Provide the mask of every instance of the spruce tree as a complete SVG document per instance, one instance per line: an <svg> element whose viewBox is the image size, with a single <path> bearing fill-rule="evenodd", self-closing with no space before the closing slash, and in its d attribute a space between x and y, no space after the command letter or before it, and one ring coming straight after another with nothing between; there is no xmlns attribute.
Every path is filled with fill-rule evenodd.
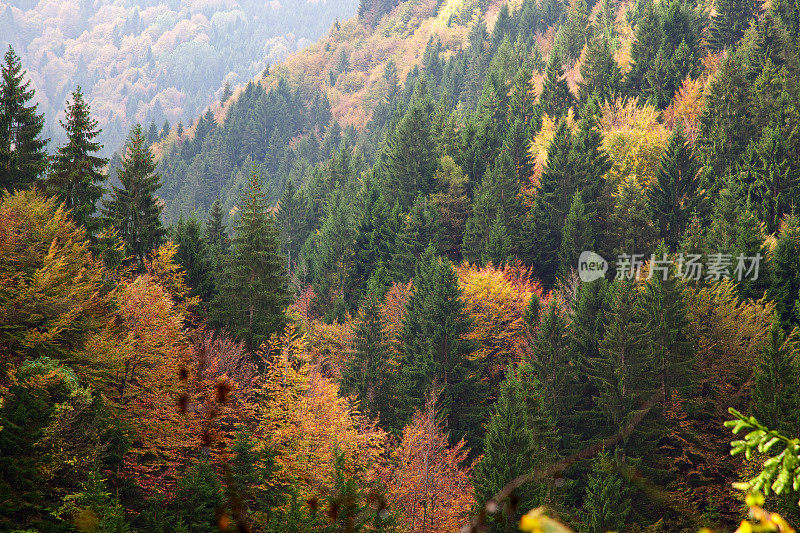
<svg viewBox="0 0 800 533"><path fill-rule="evenodd" d="M561 232L568 213L573 195L576 189L570 165L570 156L572 148L572 136L565 121L561 121L548 150L547 166L542 175L532 210L529 214L529 221L527 229L528 242L527 244L535 271L542 282L547 288L554 283L558 268L559 261L558 254L561 242Z"/></svg>
<svg viewBox="0 0 800 533"><path fill-rule="evenodd" d="M262 192L257 169L251 169L249 186L240 203L239 217L236 223L231 254L224 263L223 274L218 283L218 291L211 310L212 319L218 325L226 328L239 339L243 340L252 352L273 333L281 332L286 323L285 308L289 301L288 284L284 259L280 253L280 243L276 226L266 204L266 195Z"/></svg>
<svg viewBox="0 0 800 533"><path fill-rule="evenodd" d="M760 422L773 429L794 435L800 431L800 376L797 365L797 348L792 340L787 340L779 317L776 313L773 319L766 344L756 366L752 391L753 405L753 413Z"/></svg>
<svg viewBox="0 0 800 533"><path fill-rule="evenodd" d="M540 468L547 468L557 457L558 438L556 428L546 406L541 386L530 363L524 362L509 371L501 385L499 397L490 415L483 446L483 457L476 468L474 485L477 503L483 505L509 482L521 475L531 474ZM520 516L529 510L547 503L548 489L547 480L535 479L523 485L513 493L515 504L511 507L505 507L506 502L501 502L502 508L488 519L487 524L491 532L516 531Z"/></svg>
<svg viewBox="0 0 800 533"><path fill-rule="evenodd" d="M552 117L558 117L565 116L569 108L575 104L575 99L569 89L565 76L564 68L558 53L551 53L545 72L544 84L540 98L539 103L544 113Z"/></svg>
<svg viewBox="0 0 800 533"><path fill-rule="evenodd" d="M10 45L0 71L2 75L0 82L0 188L10 191L17 188L25 188L33 184L45 171L47 164L47 155L45 149L48 140L41 137L45 117L36 113L38 104L30 105L35 92L30 86L30 80L25 81L26 71L22 70L21 62Z"/></svg>
<svg viewBox="0 0 800 533"><path fill-rule="evenodd" d="M203 238L201 225L194 214L184 220L182 214L173 230L172 238L178 247L176 256L177 262L184 268L186 284L190 287L192 296L198 296L206 303L210 302L213 294L213 275L211 263L208 253L208 246Z"/></svg>
<svg viewBox="0 0 800 533"><path fill-rule="evenodd" d="M400 341L401 362L398 379L397 407L400 414L398 429L408 422L415 409L420 409L431 390L441 390L439 400L452 443L466 436L471 445L479 444L482 395L479 386L471 376L471 343L464 338L470 327L469 319L466 315L456 273L450 262L436 257L434 248L430 245L418 262L414 278L414 291L407 304Z"/></svg>
<svg viewBox="0 0 800 533"><path fill-rule="evenodd" d="M593 251L595 243L593 217L588 216L580 193L576 191L573 198L563 229L559 252L559 276L565 280L569 273L576 268L580 254L584 251Z"/></svg>
<svg viewBox="0 0 800 533"><path fill-rule="evenodd" d="M698 167L691 147L685 138L681 127L676 129L662 155L657 172L657 180L649 194L648 202L661 236L671 251L676 250L680 239L687 227L693 213L702 206L702 198L699 187Z"/></svg>
<svg viewBox="0 0 800 533"><path fill-rule="evenodd" d="M153 154L147 146L140 125L135 125L127 142L118 175L121 187L114 186L111 196L105 204L105 215L110 225L115 227L125 245L126 255L133 258L137 265L142 265L147 254L161 244L165 231L159 218L163 207L156 194L161 184L160 176L156 174Z"/></svg>
<svg viewBox="0 0 800 533"><path fill-rule="evenodd" d="M104 191L102 184L106 177L101 171L108 161L96 155L102 147L96 140L100 132L97 120L90 117L90 106L85 102L80 86L72 94L72 102L67 104L66 119L60 122L67 134L67 144L59 148L50 170L46 188L50 194L57 196L71 212L77 224L84 226L89 234L93 235L99 230L100 220L95 215L97 204Z"/></svg>
<svg viewBox="0 0 800 533"><path fill-rule="evenodd" d="M654 391L659 391L662 403L666 401L672 390L684 395L692 386L691 372L696 350L696 343L692 335L687 312L684 280L671 270L665 273L653 271L642 295L641 319L647 331L646 356L653 380ZM666 249L663 244L655 251L655 260L662 260L666 254Z"/></svg>
<svg viewBox="0 0 800 533"><path fill-rule="evenodd" d="M581 104L585 103L591 95L595 95L601 102L612 99L621 90L622 78L621 71L614 56L612 47L605 35L600 35L590 41L587 52L585 61L581 63L580 70L582 80L579 84L579 95Z"/></svg>
<svg viewBox="0 0 800 533"><path fill-rule="evenodd" d="M587 484L583 507L584 520L587 526L586 533L603 533L607 531L618 531L623 529L632 510L630 492L621 476L613 471L613 460L608 452L601 452L592 463L592 470L587 479Z"/></svg>
<svg viewBox="0 0 800 533"><path fill-rule="evenodd" d="M622 254L640 254L644 255L652 252L654 244L657 240L657 233L649 213L646 194L637 181L635 176L630 176L621 184L610 219L610 225L608 249L615 256Z"/></svg>
<svg viewBox="0 0 800 533"><path fill-rule="evenodd" d="M742 37L759 10L756 2L752 0L716 0L715 5L715 12L711 18L709 43L714 50L732 50Z"/></svg>
<svg viewBox="0 0 800 533"><path fill-rule="evenodd" d="M361 410L373 417L381 416L383 420L392 420L392 414L390 410L392 396L389 369L390 348L384 330L384 323L377 294L373 291L369 291L362 301L355 327L351 353L342 374L342 393L350 395L356 395L360 402Z"/></svg>
<svg viewBox="0 0 800 533"><path fill-rule="evenodd" d="M779 317L784 328L790 329L799 322L795 314L795 308L800 292L800 223L795 215L790 215L783 220L771 258L770 270L771 274L771 281L766 294L767 298L774 302L775 310Z"/></svg>

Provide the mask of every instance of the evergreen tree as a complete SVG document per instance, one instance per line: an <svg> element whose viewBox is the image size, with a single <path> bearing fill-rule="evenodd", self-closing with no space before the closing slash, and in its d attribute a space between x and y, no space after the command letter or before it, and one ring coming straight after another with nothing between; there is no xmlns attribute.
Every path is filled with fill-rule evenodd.
<svg viewBox="0 0 800 533"><path fill-rule="evenodd" d="M519 476L533 473L536 469L548 467L557 457L557 432L551 417L547 410L541 386L530 363L524 362L509 371L500 388L500 394L489 419L483 446L483 457L475 471L474 483L477 502L483 505L509 482ZM547 503L548 492L547 480L535 479L518 488L514 494L514 503L509 507L503 507L488 520L489 532L516 531L520 516L531 509Z"/></svg>
<svg viewBox="0 0 800 533"><path fill-rule="evenodd" d="M559 55L555 53L551 53L545 72L544 84L540 98L539 103L544 113L552 117L556 117L565 116L569 108L573 106L575 102L575 98L570 91L565 78L564 68Z"/></svg>
<svg viewBox="0 0 800 533"><path fill-rule="evenodd" d="M613 471L613 460L607 452L601 452L593 461L592 470L587 479L586 494L584 500L584 519L588 527L584 530L590 533L603 533L607 531L618 531L624 529L631 511L630 490L625 486L625 482L621 476Z"/></svg>
<svg viewBox="0 0 800 533"><path fill-rule="evenodd" d="M108 160L95 155L103 147L95 140L101 131L97 128L98 121L90 117L90 108L83 98L81 87L72 93L72 102L67 104L66 120L60 122L67 134L67 144L59 148L50 170L47 187L49 193L58 197L64 204L66 208L72 210L72 215L78 225L84 226L89 234L93 235L99 230L100 220L95 215L97 204L104 191L102 184L106 176L101 172Z"/></svg>
<svg viewBox="0 0 800 533"><path fill-rule="evenodd" d="M405 209L409 208L418 194L426 195L433 191L434 179L437 164L437 160L432 132L431 118L433 107L424 84L420 83L416 90L408 109L393 130L389 133L384 150L381 155L380 172L385 185L383 189L387 195L387 201L391 206L396 200Z"/></svg>
<svg viewBox="0 0 800 533"><path fill-rule="evenodd" d="M389 358L390 350L384 331L384 326L379 302L375 291L369 291L362 301L355 327L351 354L342 374L342 393L350 395L356 395L360 401L361 409L374 418L381 414L384 420L391 420L390 406L392 397L389 370Z"/></svg>
<svg viewBox="0 0 800 533"><path fill-rule="evenodd" d="M559 274L564 280L570 272L577 267L578 259L582 251L594 251L594 236L593 219L587 215L580 192L575 192L563 229L559 252Z"/></svg>
<svg viewBox="0 0 800 533"><path fill-rule="evenodd" d="M529 240L528 246L534 269L544 285L549 287L553 284L558 268L562 229L570 207L571 201L576 189L570 164L570 156L572 149L572 136L565 121L561 121L548 150L547 166L544 170L529 218L527 233Z"/></svg>
<svg viewBox="0 0 800 533"><path fill-rule="evenodd" d="M114 186L111 196L105 204L105 214L110 224L116 228L125 246L126 255L133 258L138 265L142 265L147 254L161 244L165 231L159 218L163 207L156 195L161 184L159 175L155 173L155 165L152 152L146 145L140 125L135 125L127 142L118 175L121 187Z"/></svg>
<svg viewBox="0 0 800 533"><path fill-rule="evenodd" d="M480 416L479 407L482 396L478 384L471 377L471 343L464 337L470 326L463 309L463 301L456 274L449 261L437 258L433 247L429 246L418 262L414 278L414 291L407 304L400 341L401 362L398 379L397 407L400 414L399 427L408 422L413 411L421 408L427 395L433 390L441 390L439 397L442 412L445 416L451 442L456 442L466 436L471 445L480 444Z"/></svg>
<svg viewBox="0 0 800 533"><path fill-rule="evenodd" d="M649 213L647 195L638 183L635 176L631 176L621 184L610 220L609 243L608 248L613 255L628 254L627 255L652 253L654 244L657 240L657 233Z"/></svg>
<svg viewBox="0 0 800 533"><path fill-rule="evenodd" d="M645 287L642 297L642 320L647 332L647 340L645 346L647 363L653 377L653 391L659 390L662 403L665 402L671 392L676 391L684 395L692 386L691 371L696 350L696 345L691 333L686 306L684 282L674 271L662 272L655 271L655 264L650 265L652 275ZM655 251L655 260L660 261L666 257L666 249L663 244Z"/></svg>
<svg viewBox="0 0 800 533"><path fill-rule="evenodd" d="M226 82L223 91L222 95L220 100L221 104L225 104L230 98L233 94L231 89L230 82Z"/></svg>
<svg viewBox="0 0 800 533"><path fill-rule="evenodd" d="M649 194L649 205L661 236L665 241L670 250L676 250L678 243L695 211L702 207L702 198L699 186L698 166L695 160L692 149L685 138L682 130L679 126L674 132L661 157L657 173L657 180Z"/></svg>
<svg viewBox="0 0 800 533"><path fill-rule="evenodd" d="M265 195L262 191L257 170L252 169L248 189L241 199L239 217L236 223L232 252L224 264L223 275L218 283L218 291L211 310L212 318L217 325L226 328L237 337L245 341L249 350L256 350L271 334L282 331L286 323L285 308L289 301L288 284L285 268L285 260L280 254L280 243L275 223L267 208Z"/></svg>
<svg viewBox="0 0 800 533"><path fill-rule="evenodd" d="M776 314L772 322L767 341L756 367L752 392L753 404L753 413L760 422L786 434L797 434L800 429L800 376L797 365L797 349L792 340L787 340L781 324L780 317Z"/></svg>
<svg viewBox="0 0 800 533"><path fill-rule="evenodd" d="M775 303L775 310L779 317L783 327L789 329L798 323L798 319L795 315L795 308L800 292L800 224L794 215L789 215L782 221L780 229L771 259L771 282L767 290L766 296Z"/></svg>
<svg viewBox="0 0 800 533"><path fill-rule="evenodd" d="M510 240L512 235L517 235L521 227L522 207L519 197L520 186L509 151L503 151L496 158L493 165L487 168L480 185L476 193L471 216L467 219L462 250L465 259L474 262L484 262L493 261L497 263L507 260L515 248ZM488 253L489 242L494 229L493 246L494 253ZM497 252L504 249L508 251L498 253Z"/></svg>
<svg viewBox="0 0 800 533"><path fill-rule="evenodd" d="M614 56L612 47L605 35L600 35L590 41L585 61L581 62L580 71L582 80L579 84L579 95L581 104L585 103L591 95L595 95L601 102L612 99L621 89L622 79L622 74Z"/></svg>
<svg viewBox="0 0 800 533"><path fill-rule="evenodd" d="M0 187L8 191L17 188L24 188L33 184L45 171L47 164L47 157L45 147L48 141L40 136L44 125L44 116L36 114L37 104L29 105L34 96L34 91L30 86L30 80L24 81L26 71L22 70L21 62L10 45L1 68L2 80L0 80Z"/></svg>
<svg viewBox="0 0 800 533"><path fill-rule="evenodd" d="M186 284L191 288L191 296L199 296L203 302L210 302L213 294L213 286L212 267L208 252L208 248L202 234L202 226L193 213L192 215L185 220L182 215L174 228L172 237L178 248L176 256L177 262L184 268Z"/></svg>
<svg viewBox="0 0 800 533"><path fill-rule="evenodd" d="M749 25L759 11L757 3L752 0L718 0L715 4L715 12L711 19L709 43L715 50L732 49L743 36Z"/></svg>

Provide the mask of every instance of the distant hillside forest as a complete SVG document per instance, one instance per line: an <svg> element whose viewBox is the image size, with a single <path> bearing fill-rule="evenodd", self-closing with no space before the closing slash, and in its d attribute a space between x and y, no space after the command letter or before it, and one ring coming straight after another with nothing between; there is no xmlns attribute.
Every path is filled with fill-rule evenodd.
<svg viewBox="0 0 800 533"><path fill-rule="evenodd" d="M126 135L134 124L155 125L159 134L166 123L173 126L182 121L186 123L212 103L223 98L227 87L241 85L261 74L268 65L282 61L291 53L308 45L323 36L337 18L345 19L355 15L357 5L355 0L310 1L306 0L194 0L190 2L149 0L2 0L0 4L0 50L11 45L24 62L37 92L36 99L47 118L44 133L59 142L65 140L58 124L64 104L76 86L80 86L103 130L101 139L109 153L123 145Z"/></svg>
<svg viewBox="0 0 800 533"><path fill-rule="evenodd" d="M605 0L485 2L481 0L362 0L355 18L334 23L328 37L235 87L194 119L162 130L135 125L111 163L101 155L101 125L85 92L73 88L63 114L63 141L47 141L34 87L12 47L4 55L0 91L0 401L0 529L9 531L190 532L400 532L792 532L800 520L800 214L800 8L799 0Z"/></svg>

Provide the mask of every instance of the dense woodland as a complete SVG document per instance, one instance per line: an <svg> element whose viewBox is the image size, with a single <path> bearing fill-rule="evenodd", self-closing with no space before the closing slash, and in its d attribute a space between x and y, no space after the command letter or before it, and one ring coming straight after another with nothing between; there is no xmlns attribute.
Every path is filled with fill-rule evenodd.
<svg viewBox="0 0 800 533"><path fill-rule="evenodd" d="M76 86L81 86L102 129L101 140L105 145L107 155L120 148L130 128L138 122L153 128L152 136L156 136L181 122L186 124L210 103L227 99L232 89L261 74L265 69L321 37L337 18L348 18L356 13L356 0L305 1L298 0L0 0L0 46L4 52L10 44L26 65L35 89L40 111L46 115L45 134L61 141L65 139L59 124L64 103Z"/></svg>
<svg viewBox="0 0 800 533"><path fill-rule="evenodd" d="M4 56L0 94L0 386L0 529L11 531L342 531L450 532L459 530L548 531L529 510L545 506L552 517L580 532L734 530L746 514L745 490L750 508L763 506L800 525L800 219L793 209L800 192L800 4L795 0L637 1L533 0L505 3L362 0L357 19L335 24L329 37L236 91L223 106L159 140L137 125L112 165L100 156L99 125L79 88L71 94L63 116L64 144L50 146L25 70L12 48ZM427 34L415 56L375 66L342 42L415 41ZM611 263L605 276L582 282L578 257L592 250ZM501 491L521 475L526 479L506 497ZM774 532L784 523L765 514Z"/></svg>

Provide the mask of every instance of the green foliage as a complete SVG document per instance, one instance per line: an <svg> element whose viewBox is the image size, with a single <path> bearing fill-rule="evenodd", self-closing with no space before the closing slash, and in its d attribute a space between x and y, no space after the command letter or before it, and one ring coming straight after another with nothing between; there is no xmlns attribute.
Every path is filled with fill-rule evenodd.
<svg viewBox="0 0 800 533"><path fill-rule="evenodd" d="M102 184L107 178L102 171L108 160L99 157L95 154L103 147L95 140L100 133L97 120L90 117L90 106L85 102L80 86L72 94L72 102L67 105L65 120L60 122L67 134L67 143L58 149L48 176L47 189L61 200L67 209L71 210L76 223L84 227L89 235L93 235L98 231L101 221L95 215L97 204L104 191Z"/></svg>
<svg viewBox="0 0 800 533"><path fill-rule="evenodd" d="M242 199L239 217L236 223L231 253L224 263L222 279L219 283L217 296L211 308L211 315L215 323L225 328L244 341L250 349L255 349L273 333L281 332L286 323L285 308L288 301L288 281L286 276L285 261L280 252L280 243L273 216L268 213L264 196L261 190L257 171L253 169L248 190Z"/></svg>
<svg viewBox="0 0 800 533"><path fill-rule="evenodd" d="M631 512L630 490L625 486L625 482L621 476L613 471L614 461L608 452L601 452L593 461L592 470L587 479L587 485L584 503L584 519L587 526L585 530L589 533L602 533L608 531L618 531L623 529Z"/></svg>
<svg viewBox="0 0 800 533"><path fill-rule="evenodd" d="M476 469L474 483L477 503L484 504L510 481L522 475L531 474L537 469L547 467L556 458L557 432L551 416L547 409L543 390L531 365L525 362L510 370L501 385L499 397L490 415L483 446L483 457ZM490 531L512 531L522 513L526 510L544 504L547 498L548 490L546 483L538 479L522 485L515 493L514 503L492 516L489 526Z"/></svg>
<svg viewBox="0 0 800 533"><path fill-rule="evenodd" d="M160 218L163 206L155 196L161 183L159 174L155 173L155 164L153 155L146 143L141 126L137 125L132 129L118 173L121 187L114 186L110 197L105 204L105 215L109 224L115 227L125 246L126 255L132 258L140 268L148 254L160 244L165 234Z"/></svg>
<svg viewBox="0 0 800 533"><path fill-rule="evenodd" d="M224 504L223 488L211 464L206 460L197 463L186 470L184 474L178 481L174 499L176 514L190 531L201 533L212 533L218 531L216 520L217 512Z"/></svg>
<svg viewBox="0 0 800 533"><path fill-rule="evenodd" d="M41 137L45 117L36 113L38 105L31 102L36 92L30 87L31 81L24 79L27 72L22 69L20 60L10 45L5 55L1 70L2 78L0 85L0 187L9 192L15 189L28 187L41 177L47 167L47 155L45 149L48 140Z"/></svg>

